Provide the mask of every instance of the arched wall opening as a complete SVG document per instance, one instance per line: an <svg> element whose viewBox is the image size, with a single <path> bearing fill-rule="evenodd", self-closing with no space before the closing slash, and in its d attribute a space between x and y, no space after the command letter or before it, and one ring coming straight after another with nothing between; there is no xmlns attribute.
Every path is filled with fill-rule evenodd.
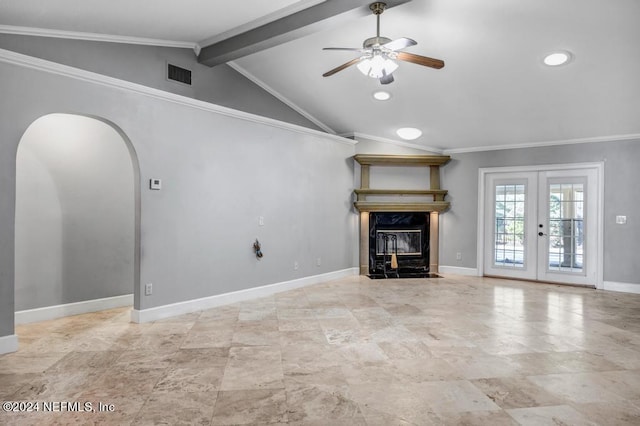
<svg viewBox="0 0 640 426"><path fill-rule="evenodd" d="M69 114L49 114L34 121L25 132L18 147L16 162L15 271L15 300L16 324L133 304L133 295L139 287L139 238L140 220L139 167L137 157L129 140L117 126L99 118Z"/></svg>

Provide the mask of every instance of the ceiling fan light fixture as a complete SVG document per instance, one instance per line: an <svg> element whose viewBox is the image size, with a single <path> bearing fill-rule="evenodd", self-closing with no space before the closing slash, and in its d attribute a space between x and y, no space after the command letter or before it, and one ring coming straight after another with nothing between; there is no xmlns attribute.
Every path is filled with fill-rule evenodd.
<svg viewBox="0 0 640 426"><path fill-rule="evenodd" d="M566 51L557 51L549 54L544 57L543 61L545 65L554 67L566 64L572 59L571 53Z"/></svg>
<svg viewBox="0 0 640 426"><path fill-rule="evenodd" d="M386 75L390 75L398 68L398 64L384 55L380 54L375 54L371 57L366 57L357 64L358 69L365 75L369 76L369 77L378 79Z"/></svg>
<svg viewBox="0 0 640 426"><path fill-rule="evenodd" d="M418 138L422 135L422 131L420 129L408 127L406 128L399 128L396 132L397 135L401 138L405 140L414 140Z"/></svg>

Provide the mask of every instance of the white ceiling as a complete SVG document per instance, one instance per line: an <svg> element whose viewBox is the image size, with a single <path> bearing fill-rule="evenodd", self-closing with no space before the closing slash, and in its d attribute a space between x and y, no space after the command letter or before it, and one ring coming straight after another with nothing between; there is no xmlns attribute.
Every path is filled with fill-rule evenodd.
<svg viewBox="0 0 640 426"><path fill-rule="evenodd" d="M7 25L63 31L79 32L185 42L197 43L266 17L279 17L278 13L290 13L300 7L311 5L321 1L299 0L238 0L231 2L227 0L181 0L175 1L153 0L3 0L0 3L0 25Z"/></svg>
<svg viewBox="0 0 640 426"><path fill-rule="evenodd" d="M234 66L258 80L272 91L338 134L360 133L398 141L395 131L398 127L419 127L424 135L411 144L448 151L569 141L640 137L640 24L640 2L636 0L439 0L414 0L386 11L382 16L381 34L390 38L411 37L419 43L406 51L445 60L446 66L439 71L403 62L394 74L396 81L387 87L393 97L387 102L375 101L370 95L381 87L377 81L364 76L354 66L325 79L321 74L355 57L350 52L322 51L322 46L359 47L364 39L375 35L375 17L357 18L347 26L331 28L234 61ZM320 1L262 0L223 1L219 0L185 0L170 3L153 0L120 1L52 0L0 1L0 26L17 26L207 44L212 41L314 4ZM575 57L569 65L553 68L542 65L543 55L558 49L571 51Z"/></svg>

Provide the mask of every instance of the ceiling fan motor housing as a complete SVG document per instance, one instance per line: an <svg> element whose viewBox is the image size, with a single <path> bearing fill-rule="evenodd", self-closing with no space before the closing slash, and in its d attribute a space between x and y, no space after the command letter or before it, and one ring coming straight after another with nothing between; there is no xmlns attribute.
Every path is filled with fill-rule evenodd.
<svg viewBox="0 0 640 426"><path fill-rule="evenodd" d="M378 46L383 45L391 41L392 40L386 37L385 37L375 36L377 37L373 37L366 39L363 43L363 48L369 48L378 45Z"/></svg>

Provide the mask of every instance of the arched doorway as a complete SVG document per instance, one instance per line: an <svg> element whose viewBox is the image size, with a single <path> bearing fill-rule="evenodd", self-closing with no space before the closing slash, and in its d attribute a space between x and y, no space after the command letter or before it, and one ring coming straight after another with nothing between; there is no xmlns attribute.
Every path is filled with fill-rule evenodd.
<svg viewBox="0 0 640 426"><path fill-rule="evenodd" d="M34 121L25 132L18 147L16 162L15 275L15 301L16 323L30 322L124 305L133 303L132 295L139 287L139 168L136 154L126 135L113 124L98 118L69 114L49 114Z"/></svg>

